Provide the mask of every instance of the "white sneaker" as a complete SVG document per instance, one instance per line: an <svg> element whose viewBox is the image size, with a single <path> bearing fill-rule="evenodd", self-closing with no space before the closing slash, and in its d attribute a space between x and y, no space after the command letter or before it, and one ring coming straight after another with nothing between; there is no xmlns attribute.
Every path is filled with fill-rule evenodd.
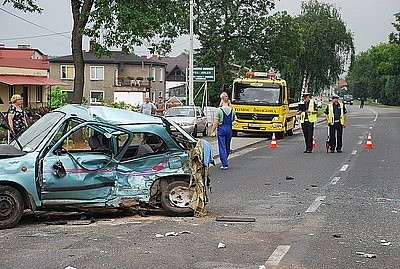
<svg viewBox="0 0 400 269"><path fill-rule="evenodd" d="M223 170L227 170L229 168L226 166L221 166L220 169Z"/></svg>

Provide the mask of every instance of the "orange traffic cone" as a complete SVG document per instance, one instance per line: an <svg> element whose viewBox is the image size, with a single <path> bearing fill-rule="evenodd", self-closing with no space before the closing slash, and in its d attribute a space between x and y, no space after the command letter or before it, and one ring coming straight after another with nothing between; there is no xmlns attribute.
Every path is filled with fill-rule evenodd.
<svg viewBox="0 0 400 269"><path fill-rule="evenodd" d="M313 136L312 147L313 148L318 148L317 143L316 145L316 140L315 136Z"/></svg>
<svg viewBox="0 0 400 269"><path fill-rule="evenodd" d="M367 139L367 141L364 147L365 148L369 149L373 149L374 148L373 145L372 140L371 133L369 133Z"/></svg>
<svg viewBox="0 0 400 269"><path fill-rule="evenodd" d="M271 140L271 144L267 147L270 148L278 148L277 141L275 135L275 134L274 132Z"/></svg>

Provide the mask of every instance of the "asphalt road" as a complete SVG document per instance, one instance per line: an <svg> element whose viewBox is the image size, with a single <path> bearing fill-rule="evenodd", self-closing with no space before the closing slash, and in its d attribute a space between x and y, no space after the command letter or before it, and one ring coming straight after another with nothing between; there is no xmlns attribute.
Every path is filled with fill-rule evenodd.
<svg viewBox="0 0 400 269"><path fill-rule="evenodd" d="M325 150L326 127L322 123L316 128L317 148L312 154L303 154L304 146L303 138L299 131L293 136L278 141L279 149L267 149L268 142L262 142L233 155L230 161L230 170L222 171L217 168L212 168L212 190L208 216L204 218L171 218L157 214L147 217L95 216L99 221L86 225L46 225L47 221L62 219L79 220L79 215L27 214L17 228L0 231L0 268L78 268L292 268L323 269L336 268L400 268L400 193L400 164L400 109L347 106L349 114L349 127L345 129L343 153L327 154ZM217 222L215 217L254 217L255 222L241 223ZM368 131L372 134L374 149L363 149ZM190 231L173 237L156 237L157 233L162 234L173 232ZM377 258L368 258L356 253L377 254ZM226 248L217 248L220 242L225 244ZM390 245L383 245L381 240L385 240ZM74 224L86 224L84 220ZM288 181L287 176L294 177Z"/></svg>

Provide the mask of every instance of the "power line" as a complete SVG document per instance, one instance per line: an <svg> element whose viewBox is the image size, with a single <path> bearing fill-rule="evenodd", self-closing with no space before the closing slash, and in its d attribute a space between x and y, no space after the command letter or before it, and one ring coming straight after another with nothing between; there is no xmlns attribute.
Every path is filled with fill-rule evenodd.
<svg viewBox="0 0 400 269"><path fill-rule="evenodd" d="M62 34L67 34L71 32L69 31L64 31L66 32L62 32L51 34L47 34L31 36L19 37L10 38L6 38L4 39L0 38L0 41L8 41L24 39L29 39L45 37L57 35Z"/></svg>
<svg viewBox="0 0 400 269"><path fill-rule="evenodd" d="M6 10L7 9L1 8L0 9L0 10L8 14L26 22L40 28L53 33L57 35L63 36L64 37L69 39L71 38L65 35L50 29L42 26L33 22L30 21L24 18Z"/></svg>

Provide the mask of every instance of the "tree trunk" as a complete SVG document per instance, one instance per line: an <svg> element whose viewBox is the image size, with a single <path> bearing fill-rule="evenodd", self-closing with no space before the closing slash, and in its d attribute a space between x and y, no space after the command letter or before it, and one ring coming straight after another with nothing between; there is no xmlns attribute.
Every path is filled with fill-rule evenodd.
<svg viewBox="0 0 400 269"><path fill-rule="evenodd" d="M72 54L74 62L75 73L74 80L74 88L72 98L72 103L78 104L82 104L84 85L84 63L82 47L83 31L87 23L89 17L89 13L93 5L93 0L85 0L82 4L80 0L71 0L71 5L74 23L73 22L72 38L71 42Z"/></svg>

